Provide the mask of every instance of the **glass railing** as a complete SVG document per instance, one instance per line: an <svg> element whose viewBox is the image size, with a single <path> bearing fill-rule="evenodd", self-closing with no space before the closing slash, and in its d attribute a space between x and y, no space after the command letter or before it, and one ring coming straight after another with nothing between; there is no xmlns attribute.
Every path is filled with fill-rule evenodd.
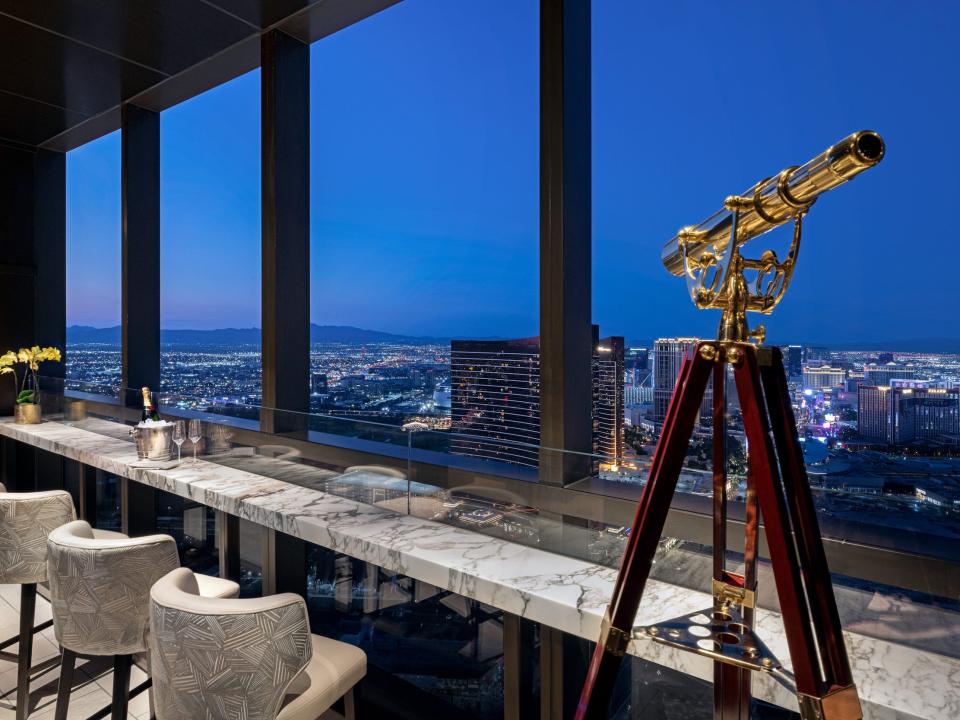
<svg viewBox="0 0 960 720"><path fill-rule="evenodd" d="M384 512L406 514L617 568L628 537L633 506L646 480L650 455L617 458L552 449L513 440L433 429L421 422L394 425L359 419L293 412L236 403L195 402L183 397L179 403L159 407L167 420L199 420L202 432L196 444L187 438L182 448L183 462L190 462L195 449L203 460L308 487L382 508ZM949 539L960 536L960 515L953 509L892 493L867 493L860 487L825 487L812 465L810 475L822 530L836 559L848 560L834 577L841 617L846 629L960 658L960 592L953 591L960 566L960 544ZM709 471L689 465L683 470L673 502L677 520L669 523L653 568L653 578L709 594L711 569L710 524L712 485ZM129 430L139 417L139 388L126 391L128 406L46 377L41 384L46 418L131 442ZM745 477L731 473L727 488L731 518L741 518ZM778 608L770 568L761 562L761 605ZM729 551L728 567L735 572L743 557ZM692 455L690 465L697 465L700 455ZM564 488L559 481L577 480ZM918 572L929 561L931 570Z"/></svg>

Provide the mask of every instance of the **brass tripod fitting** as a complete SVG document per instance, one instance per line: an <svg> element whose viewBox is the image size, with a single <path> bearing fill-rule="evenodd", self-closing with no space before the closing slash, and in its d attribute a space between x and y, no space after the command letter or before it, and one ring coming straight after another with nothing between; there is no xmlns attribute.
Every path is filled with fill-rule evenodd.
<svg viewBox="0 0 960 720"><path fill-rule="evenodd" d="M739 347L735 345L731 345L725 348L725 355L726 361L732 365L737 365L743 358L743 350Z"/></svg>
<svg viewBox="0 0 960 720"><path fill-rule="evenodd" d="M862 720L862 712L857 691L855 686L851 685L830 693L821 698L799 693L798 696L801 720Z"/></svg>
<svg viewBox="0 0 960 720"><path fill-rule="evenodd" d="M612 625L612 620L608 609L603 618L601 625L600 643L606 651L617 657L623 657L626 653L631 637L631 635Z"/></svg>
<svg viewBox="0 0 960 720"><path fill-rule="evenodd" d="M700 356L705 360L709 362L713 362L718 358L719 354L718 348L715 345L705 344L700 346L699 351Z"/></svg>

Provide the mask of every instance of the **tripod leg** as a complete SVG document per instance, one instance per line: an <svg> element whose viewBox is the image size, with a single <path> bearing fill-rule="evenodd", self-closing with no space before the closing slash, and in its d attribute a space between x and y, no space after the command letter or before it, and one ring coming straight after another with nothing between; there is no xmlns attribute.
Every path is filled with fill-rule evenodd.
<svg viewBox="0 0 960 720"><path fill-rule="evenodd" d="M605 720L615 679L630 636L638 607L687 450L688 444L710 374L713 362L705 358L698 345L693 358L684 361L665 420L663 431L654 456L648 481L643 490L603 629L589 668L576 713L577 720Z"/></svg>
<svg viewBox="0 0 960 720"><path fill-rule="evenodd" d="M746 434L749 445L751 473L757 480L757 496L763 519L789 649L793 664L798 693L820 697L821 683L817 659L817 649L811 626L809 609L800 571L800 559L791 531L789 513L771 439L769 419L763 404L756 349L744 346L743 358L734 371Z"/></svg>
<svg viewBox="0 0 960 720"><path fill-rule="evenodd" d="M744 603L742 610L744 624L752 630L754 626L755 605L757 592L757 550L759 535L759 512L756 489L757 485L757 478L753 473L748 471L745 504L744 570L744 590L753 593L754 603ZM752 674L748 672L741 672L741 697L746 699L741 701L740 714L740 720L750 720L751 682Z"/></svg>
<svg viewBox="0 0 960 720"><path fill-rule="evenodd" d="M778 453L784 488L801 562L801 567L813 627L823 669L826 693L853 686L853 682L828 567L823 547L812 494L807 477L779 349L771 349L770 362L760 365L760 376L763 384L767 408Z"/></svg>
<svg viewBox="0 0 960 720"><path fill-rule="evenodd" d="M727 476L726 467L727 463L726 434L726 406L725 387L726 365L718 362L714 367L713 376L712 457L713 481L712 485L713 495L713 578L718 581L724 581L725 565L725 556L727 545L726 528L727 512L726 492Z"/></svg>

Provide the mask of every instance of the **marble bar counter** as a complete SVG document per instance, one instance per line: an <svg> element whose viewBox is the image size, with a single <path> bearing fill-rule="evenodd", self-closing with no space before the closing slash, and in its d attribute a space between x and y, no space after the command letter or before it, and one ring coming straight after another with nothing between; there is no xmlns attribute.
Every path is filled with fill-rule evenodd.
<svg viewBox="0 0 960 720"><path fill-rule="evenodd" d="M16 425L6 417L0 420L0 435L182 497L450 591L581 638L595 640L614 584L616 570L452 526L333 495L309 486L311 473L332 474L308 465L275 458L262 458L263 474L217 462L186 460L170 469L142 468L125 425L92 418L70 425L54 421L33 425ZM960 717L960 660L856 633L844 633L866 717L875 720L954 720ZM709 607L712 601L707 594L650 579L638 615L638 625L650 625ZM643 639L632 641L629 653L706 680L712 680L712 664L707 659ZM789 667L789 656L779 614L758 609L756 629L771 650ZM767 673L754 675L754 696L793 710L797 707L794 695Z"/></svg>

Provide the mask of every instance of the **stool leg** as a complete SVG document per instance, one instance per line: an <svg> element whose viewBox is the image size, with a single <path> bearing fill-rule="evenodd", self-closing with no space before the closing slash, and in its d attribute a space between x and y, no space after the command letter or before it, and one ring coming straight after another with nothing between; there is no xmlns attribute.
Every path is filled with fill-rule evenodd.
<svg viewBox="0 0 960 720"><path fill-rule="evenodd" d="M60 670L55 716L55 720L67 720L67 714L72 687L74 670L76 661L76 654L72 651L64 648L62 652Z"/></svg>
<svg viewBox="0 0 960 720"><path fill-rule="evenodd" d="M127 713L129 697L129 684L132 660L132 655L117 655L114 659L113 692L111 720L127 720Z"/></svg>
<svg viewBox="0 0 960 720"><path fill-rule="evenodd" d="M351 688L344 696L344 710L345 720L355 720L355 707L354 688Z"/></svg>
<svg viewBox="0 0 960 720"><path fill-rule="evenodd" d="M32 663L32 651L33 631L36 597L36 583L21 585L20 623L18 663L18 674L16 712L16 720L25 720L28 714L30 670Z"/></svg>

